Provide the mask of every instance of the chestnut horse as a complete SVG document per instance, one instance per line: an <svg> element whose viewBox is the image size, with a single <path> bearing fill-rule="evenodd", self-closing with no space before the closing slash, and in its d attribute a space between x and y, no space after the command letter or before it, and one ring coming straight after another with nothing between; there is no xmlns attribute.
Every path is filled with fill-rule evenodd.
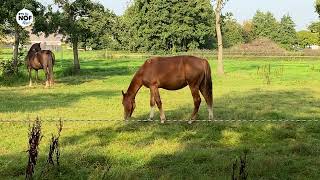
<svg viewBox="0 0 320 180"><path fill-rule="evenodd" d="M150 116L150 120L152 120L154 116L154 111L155 103L159 107L161 123L164 123L166 119L163 109L158 88L162 88L168 90L179 90L189 85L193 97L194 105L194 109L189 122L190 124L196 118L201 102L201 98L199 92L200 91L206 101L209 113L209 119L213 119L213 111L212 109L213 103L211 70L207 60L198 58L193 56L177 56L173 57L158 57L152 58L146 61L135 74L126 93L122 92L123 95L124 117L126 121L132 114L135 108L135 97L141 87L144 86L150 89L150 103L151 109Z"/></svg>
<svg viewBox="0 0 320 180"><path fill-rule="evenodd" d="M53 52L49 50L41 50L40 43L37 43L32 45L26 57L26 62L29 74L29 86L32 86L32 79L31 72L33 68L36 72L36 82L38 79L38 71L39 69L43 69L45 73L46 77L46 87L53 85L53 68L55 61L55 57Z"/></svg>

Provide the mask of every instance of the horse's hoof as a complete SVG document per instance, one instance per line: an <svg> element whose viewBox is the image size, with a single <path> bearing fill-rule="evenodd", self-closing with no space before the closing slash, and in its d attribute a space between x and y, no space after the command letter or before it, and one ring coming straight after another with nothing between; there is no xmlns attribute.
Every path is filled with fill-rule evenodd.
<svg viewBox="0 0 320 180"><path fill-rule="evenodd" d="M164 124L165 122L165 120L161 120L161 124Z"/></svg>
<svg viewBox="0 0 320 180"><path fill-rule="evenodd" d="M193 120L189 120L188 123L190 126L193 122Z"/></svg>

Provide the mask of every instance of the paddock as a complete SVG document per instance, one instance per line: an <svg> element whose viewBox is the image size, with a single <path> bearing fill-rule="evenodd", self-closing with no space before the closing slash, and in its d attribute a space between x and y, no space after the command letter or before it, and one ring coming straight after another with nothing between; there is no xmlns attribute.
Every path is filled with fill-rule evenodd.
<svg viewBox="0 0 320 180"><path fill-rule="evenodd" d="M56 83L54 87L46 89L40 83L29 89L27 75L9 82L1 78L0 95L0 124L2 141L0 143L0 176L10 179L24 177L26 159L28 120L33 121L37 116L41 117L44 137L41 142L40 151L35 177L39 177L46 160L49 139L56 131L56 123L60 118L64 123L60 141L61 153L59 169L51 167L45 175L48 179L56 177L67 179L91 178L96 179L110 178L123 179L132 177L174 179L197 178L208 178L213 177L225 179L231 177L233 163L244 151L248 152L248 165L247 170L252 179L275 176L281 179L306 178L319 179L318 167L320 147L319 143L320 121L320 61L316 58L301 58L284 57L262 58L256 57L226 58L225 63L226 76L222 77L216 76L216 62L212 57L208 57L212 70L214 105L214 121L207 121L207 110L203 97L197 121L190 126L187 121L193 108L193 101L188 87L178 91L160 90L161 95L168 122L162 125L159 120L159 113L155 113L155 121L144 122L149 116L149 90L143 87L136 98L137 107L130 122L123 122L122 91L127 88L133 75L146 59L145 57L127 57L115 58L109 57L93 52L81 52L81 75L73 75L71 69L71 55L64 51L64 59L57 53L57 63L54 70ZM264 67L270 67L270 72L264 69ZM40 78L44 79L44 75L40 73Z"/></svg>

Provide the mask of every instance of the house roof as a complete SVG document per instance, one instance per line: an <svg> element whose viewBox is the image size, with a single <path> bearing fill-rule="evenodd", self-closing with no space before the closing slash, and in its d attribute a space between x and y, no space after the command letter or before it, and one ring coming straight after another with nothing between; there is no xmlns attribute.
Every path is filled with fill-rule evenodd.
<svg viewBox="0 0 320 180"><path fill-rule="evenodd" d="M41 43L48 46L61 46L61 44L63 40L63 35L61 34L50 34L50 35L46 37L44 33L39 33L39 35L33 34L32 33L32 27L27 27L26 29L29 33L30 40L30 44L39 43ZM14 42L14 37L11 35L7 35L4 37L0 37L0 42L2 42L8 44L13 44Z"/></svg>
<svg viewBox="0 0 320 180"><path fill-rule="evenodd" d="M38 43L42 43L46 45L61 46L61 43L63 39L63 35L61 34L50 34L50 35L46 37L44 33L39 33L39 35L33 34L31 32L31 27L30 27L25 30L29 31L30 40L31 44Z"/></svg>

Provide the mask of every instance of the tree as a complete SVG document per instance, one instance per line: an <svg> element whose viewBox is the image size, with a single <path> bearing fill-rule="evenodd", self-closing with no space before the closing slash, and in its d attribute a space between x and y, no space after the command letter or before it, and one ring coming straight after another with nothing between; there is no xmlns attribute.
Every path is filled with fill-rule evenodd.
<svg viewBox="0 0 320 180"><path fill-rule="evenodd" d="M221 28L221 12L224 5L227 0L216 0L215 16L216 26L216 30L218 45L218 64L217 71L218 75L223 75L224 73L223 56L223 42Z"/></svg>
<svg viewBox="0 0 320 180"><path fill-rule="evenodd" d="M297 37L295 28L295 24L292 19L289 15L284 15L281 20L279 27L279 33L277 39L275 39L277 42L281 44L284 48L291 50L293 47L297 42Z"/></svg>
<svg viewBox="0 0 320 180"><path fill-rule="evenodd" d="M124 40L123 44L127 44L128 50L135 51L170 51L174 52L179 51L186 51L192 49L207 49L211 48L214 40L214 34L213 9L210 0L202 0L184 1L174 0L170 1L162 0L135 0L126 11L122 19L128 39Z"/></svg>
<svg viewBox="0 0 320 180"><path fill-rule="evenodd" d="M36 25L34 31L37 32L45 32L46 34L55 33L59 33L63 34L68 42L71 42L73 50L74 60L74 72L79 74L80 70L80 64L78 54L78 47L80 42L85 40L92 35L91 33L88 21L92 18L92 12L93 10L97 11L101 11L105 8L101 4L95 3L90 0L76 0L72 2L68 0L54 0L55 4L59 6L57 11L53 11L50 5L46 14L42 18L42 23Z"/></svg>
<svg viewBox="0 0 320 180"><path fill-rule="evenodd" d="M311 32L316 33L320 33L320 21L316 22L314 22L309 25L308 28Z"/></svg>
<svg viewBox="0 0 320 180"><path fill-rule="evenodd" d="M314 45L319 44L318 34L317 33L313 33L309 31L303 30L304 31L300 31L297 33L298 43L300 47L305 48L311 45Z"/></svg>
<svg viewBox="0 0 320 180"><path fill-rule="evenodd" d="M83 24L84 30L85 28L84 34L82 37L82 47L87 48L85 47L90 47L94 49L119 49L119 42L117 34L118 29L114 27L118 26L118 18L114 13L107 9L106 10L102 8L96 8L90 12L90 17L92 18L89 18L84 21L83 20Z"/></svg>
<svg viewBox="0 0 320 180"><path fill-rule="evenodd" d="M262 37L266 37L270 39L275 40L278 38L278 30L280 25L279 24L276 19L273 15L272 13L268 12L265 13L260 11L257 11L252 20L253 30L254 38Z"/></svg>
<svg viewBox="0 0 320 180"><path fill-rule="evenodd" d="M245 43L248 43L252 41L253 39L254 41L253 26L252 21L248 20L246 21L244 21L242 26L243 32L243 38Z"/></svg>
<svg viewBox="0 0 320 180"><path fill-rule="evenodd" d="M16 21L16 15L21 9L25 8L31 11L33 14L36 21L39 19L37 18L42 16L44 12L44 7L42 4L35 0L12 0L8 1L9 0L0 3L0 24L2 24L2 32L3 34L12 35L14 36L14 42L13 63L13 67L15 72L19 71L18 70L18 63L19 45L23 43L27 40L28 36L28 32L18 25Z"/></svg>
<svg viewBox="0 0 320 180"><path fill-rule="evenodd" d="M223 16L222 29L223 39L223 43L224 47L228 48L233 46L244 42L244 36L243 38L244 31L241 25L236 21L231 13L228 13L224 18Z"/></svg>
<svg viewBox="0 0 320 180"><path fill-rule="evenodd" d="M320 17L320 0L316 0L315 6L316 10L316 11L319 15Z"/></svg>

